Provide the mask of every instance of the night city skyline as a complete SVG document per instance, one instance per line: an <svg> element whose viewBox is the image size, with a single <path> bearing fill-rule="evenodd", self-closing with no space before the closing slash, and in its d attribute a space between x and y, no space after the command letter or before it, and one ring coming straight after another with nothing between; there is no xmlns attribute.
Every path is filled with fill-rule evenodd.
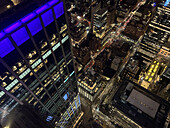
<svg viewBox="0 0 170 128"><path fill-rule="evenodd" d="M168 128L170 125L170 61L170 0L2 0L0 3L0 100L0 128Z"/></svg>

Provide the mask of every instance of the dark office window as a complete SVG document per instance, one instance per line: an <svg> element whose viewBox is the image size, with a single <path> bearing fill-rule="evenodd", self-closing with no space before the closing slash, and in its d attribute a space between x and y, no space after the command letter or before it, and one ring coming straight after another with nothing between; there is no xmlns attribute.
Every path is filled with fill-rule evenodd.
<svg viewBox="0 0 170 128"><path fill-rule="evenodd" d="M46 70L44 66L37 71L37 75L40 76L43 72L47 71ZM45 74L44 73L44 75L45 75Z"/></svg>
<svg viewBox="0 0 170 128"><path fill-rule="evenodd" d="M32 95L30 93L28 96L27 94L27 98L26 96L24 100L27 102L32 98Z"/></svg>
<svg viewBox="0 0 170 128"><path fill-rule="evenodd" d="M74 71L73 61L71 61L68 66L70 74Z"/></svg>
<svg viewBox="0 0 170 128"><path fill-rule="evenodd" d="M68 62L72 59L71 52L70 53L65 56L67 56L66 61Z"/></svg>
<svg viewBox="0 0 170 128"><path fill-rule="evenodd" d="M67 102L66 107L67 108L69 108L69 102Z"/></svg>
<svg viewBox="0 0 170 128"><path fill-rule="evenodd" d="M36 101L35 97L31 102L32 103L29 103L33 105Z"/></svg>
<svg viewBox="0 0 170 128"><path fill-rule="evenodd" d="M45 87L47 90L53 85L50 84L49 84Z"/></svg>
<svg viewBox="0 0 170 128"><path fill-rule="evenodd" d="M49 99L49 97L46 93L41 100L41 102L45 104Z"/></svg>
<svg viewBox="0 0 170 128"><path fill-rule="evenodd" d="M1 99L0 106L1 108L5 108L3 107L7 105L4 105L10 103L7 101L11 98L5 94L5 95L1 97L3 98L0 98Z"/></svg>
<svg viewBox="0 0 170 128"><path fill-rule="evenodd" d="M13 93L12 94L16 97L18 97L19 96L21 92L18 90L17 90Z"/></svg>
<svg viewBox="0 0 170 128"><path fill-rule="evenodd" d="M46 29L47 32L50 39L52 39L53 35L53 34L57 34L57 30L56 27L55 22L53 22L47 26Z"/></svg>
<svg viewBox="0 0 170 128"><path fill-rule="evenodd" d="M30 39L28 40L24 43L19 46L20 49L28 61L31 60L33 60L37 58L38 56L38 55L37 51L36 51L34 46L31 40Z"/></svg>
<svg viewBox="0 0 170 128"><path fill-rule="evenodd" d="M51 70L54 66L55 64L54 59L52 54L46 59L48 60L47 65L48 69Z"/></svg>
<svg viewBox="0 0 170 128"><path fill-rule="evenodd" d="M0 74L1 78L4 78L5 76L5 72L9 71L0 63ZM1 83L3 81L0 81L0 85Z"/></svg>
<svg viewBox="0 0 170 128"><path fill-rule="evenodd" d="M53 87L48 91L51 96L52 96L56 93L56 89Z"/></svg>
<svg viewBox="0 0 170 128"><path fill-rule="evenodd" d="M3 58L6 63L12 68L12 66L16 65L17 70L25 64L25 63L22 59L22 58L16 49L14 50L6 56ZM21 65L17 63L20 62L21 62Z"/></svg>
<svg viewBox="0 0 170 128"><path fill-rule="evenodd" d="M39 96L40 98L45 92L45 90L43 90L38 94Z"/></svg>
<svg viewBox="0 0 170 128"><path fill-rule="evenodd" d="M5 102L6 98L7 97L3 96L0 98L0 108L1 106L4 102Z"/></svg>
<svg viewBox="0 0 170 128"><path fill-rule="evenodd" d="M65 25L66 23L65 15L63 15L57 19L58 27L59 27L59 31L61 31L61 27Z"/></svg>
<svg viewBox="0 0 170 128"><path fill-rule="evenodd" d="M58 49L56 49L55 53L54 51L57 61L58 62L62 61L60 60L63 59L63 55L61 47L58 47Z"/></svg>
<svg viewBox="0 0 170 128"><path fill-rule="evenodd" d="M56 82L55 86L56 84L56 87L58 87L62 84L62 80L60 79Z"/></svg>
<svg viewBox="0 0 170 128"><path fill-rule="evenodd" d="M38 32L34 37L36 44L40 50L42 54L43 53L49 48L49 45L48 44L43 30L39 32Z"/></svg>
<svg viewBox="0 0 170 128"><path fill-rule="evenodd" d="M38 102L35 106L36 109L40 109L41 107L40 103Z"/></svg>
<svg viewBox="0 0 170 128"><path fill-rule="evenodd" d="M71 52L70 43L68 39L66 42L64 42L63 46L65 54L66 55L70 53Z"/></svg>
<svg viewBox="0 0 170 128"><path fill-rule="evenodd" d="M30 76L29 77L29 73L25 78L24 80L27 86L28 86L36 79L34 75Z"/></svg>
<svg viewBox="0 0 170 128"><path fill-rule="evenodd" d="M67 74L68 76L67 67L64 67L64 73L65 77Z"/></svg>
<svg viewBox="0 0 170 128"><path fill-rule="evenodd" d="M23 97L25 97L30 94L29 93L22 85L17 91L20 92L20 96L17 98L20 99Z"/></svg>

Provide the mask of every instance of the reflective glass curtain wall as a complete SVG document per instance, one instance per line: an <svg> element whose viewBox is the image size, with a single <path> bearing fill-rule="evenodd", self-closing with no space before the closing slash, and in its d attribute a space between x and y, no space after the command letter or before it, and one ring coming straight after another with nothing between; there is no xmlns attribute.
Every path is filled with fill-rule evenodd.
<svg viewBox="0 0 170 128"><path fill-rule="evenodd" d="M72 118L78 110L80 106L80 102L77 89L72 57L69 39L68 29L64 9L64 5L62 0L53 0L34 11L18 21L9 27L5 29L0 32L0 83L1 87L0 96L0 118L2 119L19 103L27 102L27 103L31 104L43 114L47 116L53 116L57 119L56 123L58 127L64 127ZM6 93L10 93L15 98L12 98Z"/></svg>

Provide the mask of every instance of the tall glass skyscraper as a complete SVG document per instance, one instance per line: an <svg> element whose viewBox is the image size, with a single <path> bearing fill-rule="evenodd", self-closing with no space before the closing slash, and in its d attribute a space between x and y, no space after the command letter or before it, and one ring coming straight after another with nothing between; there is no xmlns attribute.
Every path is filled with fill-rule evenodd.
<svg viewBox="0 0 170 128"><path fill-rule="evenodd" d="M56 127L65 127L71 122L72 122L75 116L80 110L80 99L78 94L72 56L70 44L69 33L67 22L65 5L63 0L52 0L47 3L39 8L30 13L16 22L10 26L0 31L0 118L2 122L5 118L10 112L14 108L19 104L26 102L32 105L43 115L47 117L47 121L54 119L55 121Z"/></svg>

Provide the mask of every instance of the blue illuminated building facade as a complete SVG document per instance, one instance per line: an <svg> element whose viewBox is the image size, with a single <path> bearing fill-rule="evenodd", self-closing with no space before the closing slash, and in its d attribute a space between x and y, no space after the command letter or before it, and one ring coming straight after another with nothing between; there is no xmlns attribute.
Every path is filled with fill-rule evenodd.
<svg viewBox="0 0 170 128"><path fill-rule="evenodd" d="M68 29L66 16L65 12L64 1L60 0L52 0L47 3L26 16L22 18L7 28L0 31L0 99L0 117L1 121L19 104L26 102L34 106L41 114L46 116L48 121L55 120L56 127L65 127L71 123L74 119L76 115L80 112L80 99L78 94L72 56L69 38L69 33Z"/></svg>

